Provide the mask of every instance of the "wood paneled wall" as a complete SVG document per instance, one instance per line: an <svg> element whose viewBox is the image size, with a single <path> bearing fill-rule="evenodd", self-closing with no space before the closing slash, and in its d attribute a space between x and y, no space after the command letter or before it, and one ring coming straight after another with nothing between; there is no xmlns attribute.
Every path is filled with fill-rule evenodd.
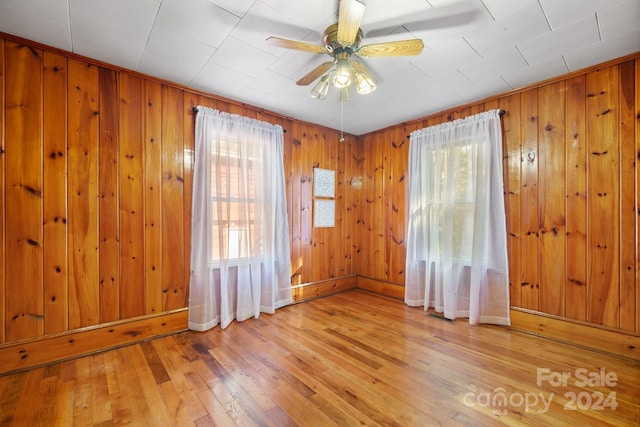
<svg viewBox="0 0 640 427"><path fill-rule="evenodd" d="M353 232L354 204L350 182L357 164L354 156L356 140L353 136L345 136L345 142L339 142L339 134L335 131L294 121L292 143L288 145L289 164L284 166L288 174L287 184L291 229L292 285L297 285L355 274L353 266ZM336 173L336 207L335 228L314 228L313 223L313 171L315 167L332 170Z"/></svg>
<svg viewBox="0 0 640 427"><path fill-rule="evenodd" d="M353 240L354 204L348 184L357 165L356 138L348 135L342 144L337 131L299 122L216 97L199 94L171 84L81 58L6 35L0 42L0 112L1 145L0 173L0 346L54 335L134 319L138 323L147 316L188 307L191 196L194 143L194 106L203 105L279 124L285 128L285 161L291 231L292 283L302 284L353 275ZM312 179L314 166L336 170L336 228L327 229L312 228Z"/></svg>
<svg viewBox="0 0 640 427"><path fill-rule="evenodd" d="M191 174L191 167L183 163L182 154L192 143L192 121L184 92L161 84L16 42L6 40L3 44L4 111L2 224L5 231L2 257L7 272L0 278L4 304L2 341L14 341L185 307L187 291L184 281L189 253L184 244L190 229L183 198L185 176Z"/></svg>
<svg viewBox="0 0 640 427"><path fill-rule="evenodd" d="M38 339L78 331L111 334L117 329L102 326L130 320L143 329L145 317L187 308L190 247L190 219L194 138L194 107L202 105L279 124L285 128L285 164L290 228L293 286L319 283L320 293L335 291L339 280L352 287L355 274L367 288L382 283L391 285L389 293L401 297L404 283L407 157L410 131L495 108L504 108L505 187L512 306L636 333L640 332L639 224L640 80L640 55L450 111L340 142L338 131L298 121L89 60L7 35L0 39L0 129L0 348L27 341L37 350ZM313 167L336 170L336 228L313 228ZM118 344L118 337L103 341L103 348Z"/></svg>
<svg viewBox="0 0 640 427"><path fill-rule="evenodd" d="M361 275L401 287L404 281L406 186L408 134L413 130L496 108L503 108L505 194L507 217L511 300L512 306L629 332L640 332L639 222L640 170L640 59L636 56L603 66L407 124L403 124L360 137L361 158L366 179L358 194L356 271Z"/></svg>

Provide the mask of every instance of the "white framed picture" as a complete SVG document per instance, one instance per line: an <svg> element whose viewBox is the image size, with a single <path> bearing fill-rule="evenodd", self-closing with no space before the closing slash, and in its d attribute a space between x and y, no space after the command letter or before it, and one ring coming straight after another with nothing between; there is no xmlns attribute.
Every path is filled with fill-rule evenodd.
<svg viewBox="0 0 640 427"><path fill-rule="evenodd" d="M335 198L335 171L331 170L318 168L314 168L314 197Z"/></svg>
<svg viewBox="0 0 640 427"><path fill-rule="evenodd" d="M314 199L314 227L318 228L322 228L335 227L335 200Z"/></svg>

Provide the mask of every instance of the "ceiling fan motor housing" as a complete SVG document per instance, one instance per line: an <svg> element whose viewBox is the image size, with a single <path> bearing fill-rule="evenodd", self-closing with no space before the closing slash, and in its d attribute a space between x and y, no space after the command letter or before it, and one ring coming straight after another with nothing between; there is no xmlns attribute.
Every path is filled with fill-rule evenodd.
<svg viewBox="0 0 640 427"><path fill-rule="evenodd" d="M338 30L338 25L337 23L330 26L324 31L322 40L327 51L330 55L335 56L335 54L346 51L350 55L354 53L357 49L363 36L363 33L361 29L359 29L356 37L353 43L348 46L344 46L338 42L337 38Z"/></svg>

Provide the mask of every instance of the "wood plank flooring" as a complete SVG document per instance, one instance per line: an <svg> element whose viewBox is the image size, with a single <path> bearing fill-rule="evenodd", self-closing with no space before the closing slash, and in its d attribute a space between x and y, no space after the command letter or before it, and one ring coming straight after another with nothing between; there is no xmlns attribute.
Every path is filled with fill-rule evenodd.
<svg viewBox="0 0 640 427"><path fill-rule="evenodd" d="M283 308L276 313L203 333L187 332L16 374L0 377L0 426L106 426L128 424L138 426L263 426L344 426L367 425L400 426L481 426L510 425L557 426L640 425L640 363L562 344L495 326L472 327L465 321L447 322L388 298L356 290ZM568 379L562 384L562 373Z"/></svg>

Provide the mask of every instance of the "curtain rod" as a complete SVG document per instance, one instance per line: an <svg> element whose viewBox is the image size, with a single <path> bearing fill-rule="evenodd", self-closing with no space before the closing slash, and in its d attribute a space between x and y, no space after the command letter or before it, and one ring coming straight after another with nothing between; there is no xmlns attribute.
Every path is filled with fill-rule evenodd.
<svg viewBox="0 0 640 427"><path fill-rule="evenodd" d="M192 110L193 113L197 113L198 112L198 108L197 107L193 107ZM283 128L283 133L286 133L287 131L287 130Z"/></svg>
<svg viewBox="0 0 640 427"><path fill-rule="evenodd" d="M499 112L499 116L503 116L506 112L506 111L501 109ZM198 112L198 108L197 107L193 107L192 110L193 113L197 113ZM287 130L283 128L283 132L286 133L287 131ZM406 135L408 136L405 138L409 139L410 137L410 135Z"/></svg>
<svg viewBox="0 0 640 427"><path fill-rule="evenodd" d="M500 111L499 109L499 116L503 117L502 116L506 113L506 111L501 109ZM406 135L408 136L405 138L410 139L410 135Z"/></svg>

